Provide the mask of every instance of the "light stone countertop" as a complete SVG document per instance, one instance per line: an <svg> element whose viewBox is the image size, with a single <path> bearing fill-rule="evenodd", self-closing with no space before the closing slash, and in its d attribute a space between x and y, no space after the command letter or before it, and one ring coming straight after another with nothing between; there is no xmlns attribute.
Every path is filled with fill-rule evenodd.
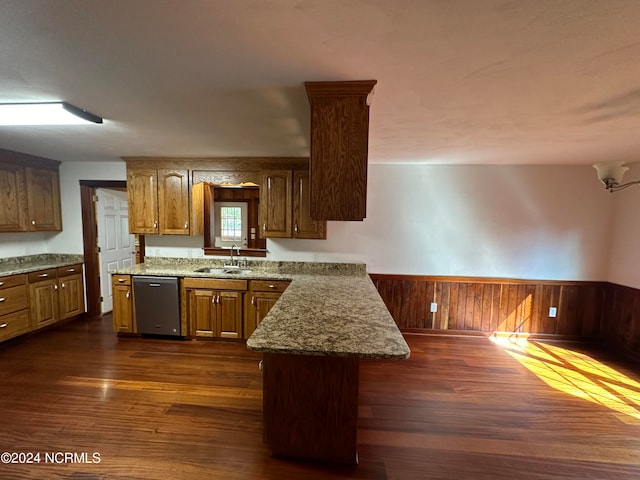
<svg viewBox="0 0 640 480"><path fill-rule="evenodd" d="M286 354L391 359L407 359L410 354L409 348L364 268L364 264L344 264L292 262L252 262L249 266L252 272L245 274L213 274L193 272L204 265L218 267L215 261L207 261L187 259L165 259L118 270L111 273L138 275L250 279L291 280L290 284L262 322L247 341L247 348L254 351Z"/></svg>
<svg viewBox="0 0 640 480"><path fill-rule="evenodd" d="M0 259L0 277L14 275L23 274L51 268L56 268L80 263L84 263L84 259L83 255L71 254L40 254L33 255Z"/></svg>

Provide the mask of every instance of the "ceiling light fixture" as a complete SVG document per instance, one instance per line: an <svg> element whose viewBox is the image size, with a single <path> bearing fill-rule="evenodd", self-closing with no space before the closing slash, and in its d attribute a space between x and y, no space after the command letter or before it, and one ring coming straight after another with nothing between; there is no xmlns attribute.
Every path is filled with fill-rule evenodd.
<svg viewBox="0 0 640 480"><path fill-rule="evenodd" d="M606 162L600 162L593 165L593 166L597 171L598 179L604 184L606 189L611 193L625 189L633 185L640 184L640 180L628 182L622 185L622 179L626 171L630 168L624 165L625 162L615 161L608 161Z"/></svg>
<svg viewBox="0 0 640 480"><path fill-rule="evenodd" d="M65 102L46 102L42 103L12 103L0 104L0 125L10 126L29 125L68 125L94 123L103 124L103 119L98 116Z"/></svg>

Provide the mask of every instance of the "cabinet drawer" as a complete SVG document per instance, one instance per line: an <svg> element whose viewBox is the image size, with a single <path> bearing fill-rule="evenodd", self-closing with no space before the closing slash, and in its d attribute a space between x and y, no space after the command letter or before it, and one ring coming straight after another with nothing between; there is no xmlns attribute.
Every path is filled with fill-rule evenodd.
<svg viewBox="0 0 640 480"><path fill-rule="evenodd" d="M27 274L21 274L19 275L10 276L4 277L0 277L0 289L2 289L26 284Z"/></svg>
<svg viewBox="0 0 640 480"><path fill-rule="evenodd" d="M0 341L2 341L21 334L26 333L29 329L29 318L27 309L10 314L0 316Z"/></svg>
<svg viewBox="0 0 640 480"><path fill-rule="evenodd" d="M131 276L129 275L125 275L116 274L112 275L112 284L115 285L126 285L130 286L131 284Z"/></svg>
<svg viewBox="0 0 640 480"><path fill-rule="evenodd" d="M277 292L281 293L287 288L290 283L289 281L280 281L258 280L252 280L250 284L250 288L252 291L267 292Z"/></svg>
<svg viewBox="0 0 640 480"><path fill-rule="evenodd" d="M247 291L247 280L224 279L202 278L184 278L183 282L184 288L193 288L217 290L226 290Z"/></svg>
<svg viewBox="0 0 640 480"><path fill-rule="evenodd" d="M28 308L27 289L26 285L21 285L0 290L0 315L6 314Z"/></svg>
<svg viewBox="0 0 640 480"><path fill-rule="evenodd" d="M53 278L54 280L57 276L56 268L51 268L53 269L42 270L34 272L28 274L28 279L29 283L35 283L40 281L47 280Z"/></svg>
<svg viewBox="0 0 640 480"><path fill-rule="evenodd" d="M75 265L70 265L62 267L58 267L57 270L57 276L60 277L82 273L82 264L73 264Z"/></svg>

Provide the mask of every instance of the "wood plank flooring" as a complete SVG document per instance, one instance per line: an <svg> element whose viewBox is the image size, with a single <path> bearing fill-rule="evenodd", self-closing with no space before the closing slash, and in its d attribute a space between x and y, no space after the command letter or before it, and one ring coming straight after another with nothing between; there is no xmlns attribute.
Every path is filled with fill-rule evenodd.
<svg viewBox="0 0 640 480"><path fill-rule="evenodd" d="M534 344L528 350L515 345L497 345L486 338L406 335L413 354L408 361L361 361L359 424L359 464L356 468L334 467L274 459L262 441L262 420L260 355L247 351L244 344L116 337L111 331L111 316L100 319L80 319L47 331L0 344L0 452L41 452L40 464L0 464L1 479L145 480L236 479L364 479L379 480L448 479L640 479L640 374L621 363L575 344ZM45 463L44 453L75 452L77 460L92 461L97 451L101 463L71 463L58 454L59 463Z"/></svg>

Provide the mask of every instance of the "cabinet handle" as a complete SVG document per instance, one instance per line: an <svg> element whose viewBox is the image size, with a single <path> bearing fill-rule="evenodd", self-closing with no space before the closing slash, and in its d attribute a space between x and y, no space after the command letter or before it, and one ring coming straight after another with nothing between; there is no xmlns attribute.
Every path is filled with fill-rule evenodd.
<svg viewBox="0 0 640 480"><path fill-rule="evenodd" d="M277 287L273 284L269 284L268 287L274 289L272 288L276 288Z"/></svg>
<svg viewBox="0 0 640 480"><path fill-rule="evenodd" d="M251 299L251 305L255 306L255 296L252 296Z"/></svg>
<svg viewBox="0 0 640 480"><path fill-rule="evenodd" d="M156 220L153 224L153 228L156 229L154 228L158 228L158 223Z"/></svg>
<svg viewBox="0 0 640 480"><path fill-rule="evenodd" d="M62 283L61 286L62 289L66 288L65 287L65 283Z"/></svg>
<svg viewBox="0 0 640 480"><path fill-rule="evenodd" d="M69 272L75 272L75 268L70 268L65 271Z"/></svg>
<svg viewBox="0 0 640 480"><path fill-rule="evenodd" d="M5 297L0 297L0 303L4 302L6 299Z"/></svg>
<svg viewBox="0 0 640 480"><path fill-rule="evenodd" d="M260 360L258 364L258 367L261 372L263 369L263 360Z"/></svg>
<svg viewBox="0 0 640 480"><path fill-rule="evenodd" d="M32 220L31 223L32 225L36 225L36 221L34 220Z"/></svg>
<svg viewBox="0 0 640 480"><path fill-rule="evenodd" d="M217 297L217 300L218 306L221 302L221 297L219 294Z"/></svg>
<svg viewBox="0 0 640 480"><path fill-rule="evenodd" d="M216 304L216 297L217 296L213 295L211 301L212 304Z"/></svg>
<svg viewBox="0 0 640 480"><path fill-rule="evenodd" d="M54 285L54 289L57 290L58 290L58 285L56 285L58 284Z"/></svg>
<svg viewBox="0 0 640 480"><path fill-rule="evenodd" d="M118 279L119 284L120 283L123 283L127 280L123 279Z"/></svg>
<svg viewBox="0 0 640 480"><path fill-rule="evenodd" d="M0 287L4 285L4 282L0 282Z"/></svg>
<svg viewBox="0 0 640 480"><path fill-rule="evenodd" d="M266 232L267 230L267 228L266 223L263 223L263 232Z"/></svg>
<svg viewBox="0 0 640 480"><path fill-rule="evenodd" d="M48 274L46 273L41 273L43 274L38 274L38 277L43 278L49 277L48 276Z"/></svg>
<svg viewBox="0 0 640 480"><path fill-rule="evenodd" d="M0 328L4 329L5 328L9 325L5 322L5 323L0 324Z"/></svg>
<svg viewBox="0 0 640 480"><path fill-rule="evenodd" d="M298 226L297 222L294 226L294 231L297 235L298 231Z"/></svg>
<svg viewBox="0 0 640 480"><path fill-rule="evenodd" d="M185 230L188 229L188 222L185 222L184 224L184 228Z"/></svg>
<svg viewBox="0 0 640 480"><path fill-rule="evenodd" d="M126 296L127 299L129 299L131 295L131 292L129 291L127 291Z"/></svg>

